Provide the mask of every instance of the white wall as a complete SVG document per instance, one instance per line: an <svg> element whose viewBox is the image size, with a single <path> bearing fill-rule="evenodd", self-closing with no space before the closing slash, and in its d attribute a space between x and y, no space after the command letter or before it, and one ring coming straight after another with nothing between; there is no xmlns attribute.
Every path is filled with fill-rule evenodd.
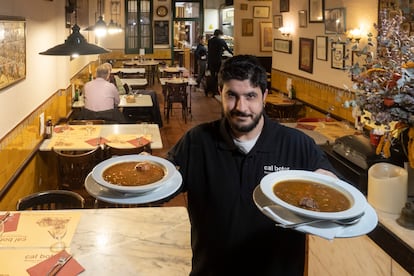
<svg viewBox="0 0 414 276"><path fill-rule="evenodd" d="M0 91L0 139L4 136L44 102L48 98L59 89L67 87L71 76L78 70L86 64L92 56L85 56L71 62L69 57L59 57L40 55L38 53L46 50L57 44L62 44L69 34L69 29L65 28L64 12L65 0L56 0L52 1L38 0L15 0L11 1L1 0L0 5L1 15L16 16L26 17L26 79L19 82Z"/></svg>
<svg viewBox="0 0 414 276"><path fill-rule="evenodd" d="M290 1L290 8L289 12L279 13L279 0L273 1L273 14L282 14L284 25L289 24L293 26L294 31L291 36L287 38L293 41L292 54L281 53L274 51L272 56L273 64L273 68L277 69L320 82L329 84L335 87L343 88L345 84L351 86L351 80L347 73L343 71L331 68L331 40L337 40L338 36L325 34L325 28L323 23L308 23L307 28L298 28L298 10L308 10L308 0ZM358 0L332 0L330 1L325 1L325 9L329 9L342 7L346 7L346 29L351 29L362 26L369 32L375 33L373 26L377 19L378 0L366 0L362 1ZM299 37L315 39L314 52L313 74L298 69L299 63ZM328 45L328 60L324 61L316 59L316 36L328 36L329 40ZM287 39L280 34L277 29L273 29L273 34L274 38ZM344 41L346 37L344 34L339 37ZM361 44L366 43L366 39L362 39Z"/></svg>

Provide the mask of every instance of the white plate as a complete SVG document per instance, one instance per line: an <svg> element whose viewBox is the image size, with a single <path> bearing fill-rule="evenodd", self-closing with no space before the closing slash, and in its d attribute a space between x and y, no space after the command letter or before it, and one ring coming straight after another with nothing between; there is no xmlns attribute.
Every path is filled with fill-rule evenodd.
<svg viewBox="0 0 414 276"><path fill-rule="evenodd" d="M176 170L174 173L172 178L162 186L154 190L150 191L146 193L138 194L125 194L115 191L109 189L98 184L92 177L91 172L85 180L85 187L88 193L94 197L105 202L119 204L142 204L154 202L164 199L173 194L178 190L181 185L182 181L182 177L180 173Z"/></svg>
<svg viewBox="0 0 414 276"><path fill-rule="evenodd" d="M303 216L324 219L342 219L354 217L360 214L365 210L367 203L365 196L357 189L351 185L339 179L318 173L309 171L297 170L286 170L288 171L283 171L271 173L262 178L260 183L260 187L266 197L276 204L284 207ZM273 188L276 183L288 180L302 180L316 182L329 186L338 190L345 194L351 201L351 207L346 210L338 212L320 212L308 210L291 205L277 197L273 192Z"/></svg>
<svg viewBox="0 0 414 276"><path fill-rule="evenodd" d="M176 170L175 166L169 161L165 159L150 155L146 155L139 154L135 155L127 155L115 157L106 160L96 165L92 171L92 176L95 181L101 185L109 189L124 193L144 193L154 189L158 188L170 180L173 176ZM123 186L112 184L104 180L102 176L103 172L109 167L118 163L130 162L133 161L148 161L156 163L164 167L165 169L165 176L161 180L147 185L133 186Z"/></svg>
<svg viewBox="0 0 414 276"><path fill-rule="evenodd" d="M367 203L364 214L358 222L354 224L347 226L342 226L332 223L326 222L322 222L304 226L296 228L294 230L319 236L324 237L330 237L327 239L338 238L346 238L355 237L367 234L373 230L377 226L378 222L378 217L375 211L371 205ZM288 224L293 222L288 221L279 217L277 213L277 209L269 207L276 216L271 215L262 208L273 204L261 191L260 187L257 187L254 192L254 200L256 205L261 212L274 221L278 223Z"/></svg>

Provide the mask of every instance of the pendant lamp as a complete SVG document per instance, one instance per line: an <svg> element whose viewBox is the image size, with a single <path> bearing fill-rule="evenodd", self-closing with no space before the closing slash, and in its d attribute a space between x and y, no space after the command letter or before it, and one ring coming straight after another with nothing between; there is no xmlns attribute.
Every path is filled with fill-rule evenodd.
<svg viewBox="0 0 414 276"><path fill-rule="evenodd" d="M60 44L45 51L38 54L44 55L67 56L71 56L73 57L81 55L87 55L107 53L111 51L93 44L88 43L84 36L81 35L79 26L76 23L72 28L72 33L68 37L63 44Z"/></svg>

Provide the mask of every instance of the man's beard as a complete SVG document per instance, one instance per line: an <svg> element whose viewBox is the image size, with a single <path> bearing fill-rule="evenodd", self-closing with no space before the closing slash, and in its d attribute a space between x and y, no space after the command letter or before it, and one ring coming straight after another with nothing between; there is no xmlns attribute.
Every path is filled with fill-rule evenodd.
<svg viewBox="0 0 414 276"><path fill-rule="evenodd" d="M227 119L231 128L236 131L238 132L245 133L252 131L258 124L262 116L263 116L263 109L260 113L253 117L253 115L242 113L244 112L234 111L230 111L230 113L227 113L226 116ZM233 116L249 117L253 118L251 123L247 125L243 125L236 123L234 123Z"/></svg>

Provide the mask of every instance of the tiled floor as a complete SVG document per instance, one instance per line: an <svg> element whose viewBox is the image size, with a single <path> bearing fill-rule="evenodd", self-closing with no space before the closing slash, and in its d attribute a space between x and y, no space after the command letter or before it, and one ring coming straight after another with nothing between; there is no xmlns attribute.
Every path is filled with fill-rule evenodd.
<svg viewBox="0 0 414 276"><path fill-rule="evenodd" d="M155 84L151 89L156 91L160 105L163 121L163 126L160 130L163 144L163 148L159 150L153 150L153 155L165 157L168 151L179 139L187 130L201 123L215 120L221 117L221 107L219 101L213 97L206 97L203 90L199 89L193 88L191 96L192 102L192 113L188 118L187 123L185 123L181 115L181 110L173 110L173 114L171 115L168 124L163 113L164 107L164 102L160 84ZM165 206L185 206L186 198L185 200L185 195L181 194L163 205Z"/></svg>

